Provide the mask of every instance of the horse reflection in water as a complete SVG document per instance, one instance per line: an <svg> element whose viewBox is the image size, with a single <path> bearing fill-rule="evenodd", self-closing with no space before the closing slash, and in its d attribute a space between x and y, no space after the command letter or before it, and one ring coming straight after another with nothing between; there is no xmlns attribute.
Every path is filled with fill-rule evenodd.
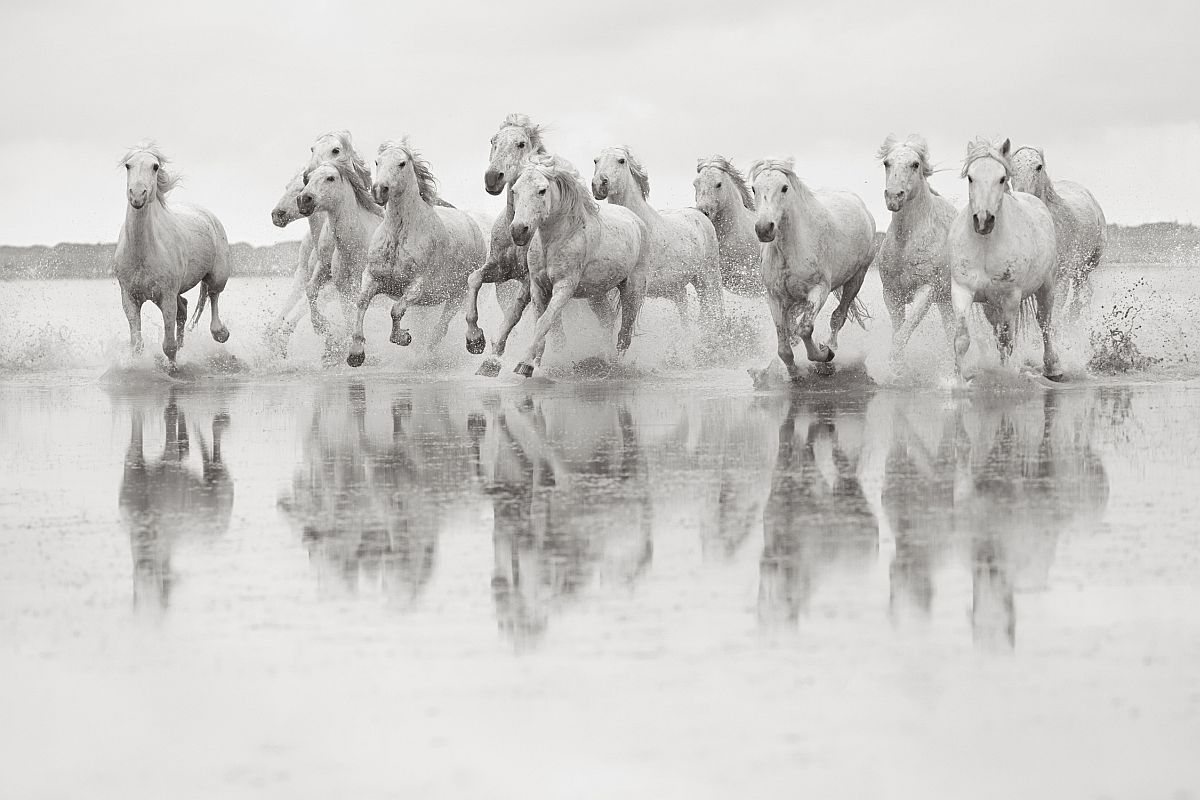
<svg viewBox="0 0 1200 800"><path fill-rule="evenodd" d="M491 408L481 449L487 493L492 499L494 518L493 539L495 556L492 589L499 627L519 649L536 645L547 631L550 615L571 602L596 581L631 586L646 572L652 560L651 511L644 456L637 440L632 415L623 400L609 395L542 398L526 395Z"/></svg>
<svg viewBox="0 0 1200 800"><path fill-rule="evenodd" d="M307 547L322 592L332 595L356 595L363 591L378 591L397 607L408 610L416 605L435 571L439 532L474 478L466 428L457 429L452 420L445 388L419 387L394 399L390 406L390 435L368 433L366 386L353 382L345 398L339 386L334 396L317 395L303 448L302 462L293 478L290 492L279 499L279 507Z"/></svg>
<svg viewBox="0 0 1200 800"><path fill-rule="evenodd" d="M960 532L969 536L972 574L971 624L975 643L986 648L1012 649L1016 643L1015 593L1045 590L1060 533L1074 526L1091 530L1100 520L1107 504L1109 487L1104 465L1090 445L1096 422L1094 399L1091 394L1048 392L1040 399L1016 402L999 397L983 400L959 410L954 481L955 521Z"/></svg>
<svg viewBox="0 0 1200 800"><path fill-rule="evenodd" d="M131 409L131 430L119 495L120 516L129 533L133 566L133 596L135 605L165 608L169 605L174 578L170 559L177 542L185 539L210 540L224 534L229 526L234 497L234 483L223 462L221 444L222 435L229 425L229 415L222 411L211 416L211 446L199 428L190 437L181 398L172 387L163 412L165 431L163 454L156 460L146 460L143 438L145 405L135 403ZM190 458L193 435L200 452L200 470L196 469Z"/></svg>
<svg viewBox="0 0 1200 800"><path fill-rule="evenodd" d="M809 605L821 573L837 567L861 572L875 562L878 552L878 522L859 481L858 470L864 412L857 402L792 392L785 416L778 428L778 449L764 516L764 546L760 562L760 579L757 608L760 625L768 628L794 624Z"/></svg>

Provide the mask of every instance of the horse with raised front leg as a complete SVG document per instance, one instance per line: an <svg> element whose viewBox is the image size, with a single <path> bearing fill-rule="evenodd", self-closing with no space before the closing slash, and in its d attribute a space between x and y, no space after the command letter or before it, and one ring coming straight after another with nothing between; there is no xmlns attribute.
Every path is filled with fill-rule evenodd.
<svg viewBox="0 0 1200 800"><path fill-rule="evenodd" d="M758 160L751 166L750 177L758 213L755 229L762 246L761 273L778 339L778 354L793 381L802 377L791 346L793 334L803 341L809 361L825 363L833 360L839 332L849 317L863 325L868 314L856 298L874 255L875 222L861 199L850 192L812 191L795 174L792 160ZM813 340L814 321L831 293L837 292L840 301L831 318L831 333L828 344L818 345ZM763 384L768 368L749 371L757 386Z"/></svg>
<svg viewBox="0 0 1200 800"><path fill-rule="evenodd" d="M127 205L125 221L117 243L114 266L122 294L122 303L130 330L131 347L135 353L142 349L141 306L149 300L160 308L164 322L163 351L172 367L182 343L187 313L187 302L183 294L200 283L199 297L190 327L195 328L207 301L211 300L210 332L216 342L225 343L230 333L219 317L218 299L230 276L230 251L225 231L217 218L205 209L192 206L167 206L167 196L179 180L168 173L166 157L153 142L145 142L128 151L120 162L127 170Z"/></svg>

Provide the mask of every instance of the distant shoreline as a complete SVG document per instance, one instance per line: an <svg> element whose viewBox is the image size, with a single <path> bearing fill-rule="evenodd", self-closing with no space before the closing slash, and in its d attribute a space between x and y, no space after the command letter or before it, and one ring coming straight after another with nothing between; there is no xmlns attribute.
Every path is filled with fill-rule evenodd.
<svg viewBox="0 0 1200 800"><path fill-rule="evenodd" d="M88 244L62 243L52 246L0 246L0 280L95 279L112 277L111 265L115 251L115 243ZM1200 264L1200 226L1171 222L1158 222L1132 226L1109 224L1108 241L1103 265L1144 265L1187 266ZM237 243L231 246L233 251L234 276L261 277L289 276L294 272L299 256L299 241L287 241L265 246Z"/></svg>

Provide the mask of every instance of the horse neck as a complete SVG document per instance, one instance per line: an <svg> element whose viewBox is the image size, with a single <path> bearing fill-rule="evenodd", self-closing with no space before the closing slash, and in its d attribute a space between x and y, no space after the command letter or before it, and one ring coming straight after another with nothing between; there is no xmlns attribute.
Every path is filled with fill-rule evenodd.
<svg viewBox="0 0 1200 800"><path fill-rule="evenodd" d="M816 197L806 185L798 181L799 189L785 202L789 204L788 213L789 225L782 226L776 236L783 246L789 247L798 243L807 243L811 246L815 239L814 234L819 234L819 222L827 217L827 213Z"/></svg>
<svg viewBox="0 0 1200 800"><path fill-rule="evenodd" d="M653 227L660 223L662 218L659 212L652 208L635 185L628 185L617 195L609 194L609 202L627 208L632 211L649 226Z"/></svg>
<svg viewBox="0 0 1200 800"><path fill-rule="evenodd" d="M923 177L918 182L918 187L912 195L899 211L893 212L892 216L897 235L901 238L905 237L928 219L932 206L932 194L927 180Z"/></svg>
<svg viewBox="0 0 1200 800"><path fill-rule="evenodd" d="M149 198L145 206L139 210L134 208L127 203L124 231L127 240L132 246L135 252L139 252L155 238L156 234L171 218L171 213L156 196Z"/></svg>
<svg viewBox="0 0 1200 800"><path fill-rule="evenodd" d="M756 218L755 212L745 207L740 197L735 190L730 202L718 208L711 221L718 236L723 237L729 234L741 231L753 231Z"/></svg>
<svg viewBox="0 0 1200 800"><path fill-rule="evenodd" d="M569 212L559 209L552 215L548 216L541 226L544 241L554 241L561 237L569 236L573 232L583 229L587 221L587 213L582 203L577 203L573 209Z"/></svg>
<svg viewBox="0 0 1200 800"><path fill-rule="evenodd" d="M386 206L384 218L385 223L395 228L406 228L415 229L428 222L430 218L436 215L433 209L422 199L415 181L410 181L404 191L397 196L393 196Z"/></svg>
<svg viewBox="0 0 1200 800"><path fill-rule="evenodd" d="M310 233L314 246L319 240L321 232L326 220L327 215L323 212L316 212L307 217Z"/></svg>
<svg viewBox="0 0 1200 800"><path fill-rule="evenodd" d="M1061 199L1056 190L1052 179L1044 167L1036 195L1046 203L1060 202Z"/></svg>
<svg viewBox="0 0 1200 800"><path fill-rule="evenodd" d="M338 248L366 248L368 235L359 223L360 208L352 194L345 197L335 209L328 210L327 218Z"/></svg>

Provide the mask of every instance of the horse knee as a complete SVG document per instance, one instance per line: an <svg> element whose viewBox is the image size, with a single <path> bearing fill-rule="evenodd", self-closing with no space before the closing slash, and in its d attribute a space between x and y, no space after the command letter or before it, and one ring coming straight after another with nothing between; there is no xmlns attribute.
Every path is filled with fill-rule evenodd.
<svg viewBox="0 0 1200 800"><path fill-rule="evenodd" d="M803 339L809 339L813 336L814 328L811 323L803 323L797 329L797 334Z"/></svg>

